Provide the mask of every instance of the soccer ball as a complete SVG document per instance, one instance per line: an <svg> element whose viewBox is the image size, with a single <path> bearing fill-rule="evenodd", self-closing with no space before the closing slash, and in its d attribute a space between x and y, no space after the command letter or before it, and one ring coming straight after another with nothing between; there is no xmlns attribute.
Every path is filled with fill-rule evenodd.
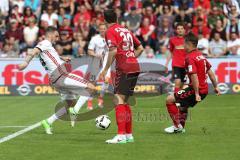
<svg viewBox="0 0 240 160"><path fill-rule="evenodd" d="M96 126L98 129L105 130L108 128L109 128L109 127L111 123L111 121L107 115L101 115L97 117L95 121L96 122Z"/></svg>

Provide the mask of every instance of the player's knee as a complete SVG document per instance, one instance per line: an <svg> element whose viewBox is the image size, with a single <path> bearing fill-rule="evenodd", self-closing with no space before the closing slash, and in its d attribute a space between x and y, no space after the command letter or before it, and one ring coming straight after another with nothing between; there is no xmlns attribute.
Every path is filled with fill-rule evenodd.
<svg viewBox="0 0 240 160"><path fill-rule="evenodd" d="M166 104L170 104L175 102L175 99L173 95L168 95L166 99Z"/></svg>
<svg viewBox="0 0 240 160"><path fill-rule="evenodd" d="M125 99L125 97L119 95L115 95L113 101L114 105L123 104L125 103L124 97Z"/></svg>

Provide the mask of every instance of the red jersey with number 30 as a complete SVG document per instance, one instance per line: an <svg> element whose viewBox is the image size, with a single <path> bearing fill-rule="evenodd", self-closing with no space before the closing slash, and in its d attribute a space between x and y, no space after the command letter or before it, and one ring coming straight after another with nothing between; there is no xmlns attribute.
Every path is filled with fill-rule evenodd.
<svg viewBox="0 0 240 160"><path fill-rule="evenodd" d="M186 53L184 47L184 37L180 37L176 36L171 38L170 37L169 44L169 50L171 51L172 57L172 67L179 67L183 68L185 67L185 63Z"/></svg>
<svg viewBox="0 0 240 160"><path fill-rule="evenodd" d="M137 58L135 56L134 49L139 46L141 45L140 41L127 29L118 24L114 24L107 29L105 38L108 46L110 48L116 47L117 49L117 54L115 55L116 61L116 70L125 73L133 73L140 72L140 70Z"/></svg>
<svg viewBox="0 0 240 160"><path fill-rule="evenodd" d="M208 88L207 77L208 79L207 73L208 71L211 67L211 65L207 60L202 54L200 51L196 50L195 50L188 54L187 53L186 62L186 68L190 81L190 87L192 84L191 85L191 80L190 78L191 74L197 74L199 83L199 93L203 94L207 94L208 92Z"/></svg>

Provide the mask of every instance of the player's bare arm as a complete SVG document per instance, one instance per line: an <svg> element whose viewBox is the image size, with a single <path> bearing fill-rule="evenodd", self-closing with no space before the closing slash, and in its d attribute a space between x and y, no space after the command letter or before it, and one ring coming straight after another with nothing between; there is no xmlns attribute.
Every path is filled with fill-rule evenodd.
<svg viewBox="0 0 240 160"><path fill-rule="evenodd" d="M24 70L29 64L33 58L41 52L38 48L35 48L30 51L28 53L23 63L18 65L18 69L20 70Z"/></svg>
<svg viewBox="0 0 240 160"><path fill-rule="evenodd" d="M169 63L172 58L172 53L171 53L167 56L165 66L165 72L168 73L168 67Z"/></svg>
<svg viewBox="0 0 240 160"><path fill-rule="evenodd" d="M142 53L144 49L142 45L140 45L140 47L139 45L135 51L135 57L139 57Z"/></svg>
<svg viewBox="0 0 240 160"><path fill-rule="evenodd" d="M208 72L207 72L210 79L214 88L214 90L216 94L216 95L220 95L220 91L217 85L217 81L215 76L212 70L210 70L212 69L208 70Z"/></svg>
<svg viewBox="0 0 240 160"><path fill-rule="evenodd" d="M101 73L99 77L100 79L104 80L106 74L108 70L111 66L114 60L115 60L115 56L117 52L117 48L116 47L113 47L109 48L109 53L106 65L104 69Z"/></svg>
<svg viewBox="0 0 240 160"><path fill-rule="evenodd" d="M201 98L199 94L199 83L197 74L193 74L190 76L193 88L195 92L196 100L196 101L200 102L201 100Z"/></svg>
<svg viewBox="0 0 240 160"><path fill-rule="evenodd" d="M94 50L90 49L88 49L88 55L95 57L102 58L102 55L99 55L94 52Z"/></svg>

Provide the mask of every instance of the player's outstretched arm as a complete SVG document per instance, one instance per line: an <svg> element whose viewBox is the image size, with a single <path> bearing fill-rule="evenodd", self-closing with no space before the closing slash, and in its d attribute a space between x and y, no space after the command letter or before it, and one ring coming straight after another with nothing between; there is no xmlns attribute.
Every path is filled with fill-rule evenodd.
<svg viewBox="0 0 240 160"><path fill-rule="evenodd" d="M215 76L212 70L210 69L209 68L208 72L207 72L210 79L214 88L214 90L216 94L216 95L220 95L220 91L217 85L217 81Z"/></svg>
<svg viewBox="0 0 240 160"><path fill-rule="evenodd" d="M195 92L196 100L196 101L200 102L201 100L201 98L199 94L199 83L197 74L191 74L190 78L191 78L192 85Z"/></svg>
<svg viewBox="0 0 240 160"><path fill-rule="evenodd" d="M28 65L30 62L34 57L34 56L38 55L41 51L37 48L35 48L33 49L28 52L26 57L23 63L18 65L18 69L20 70L24 70Z"/></svg>
<svg viewBox="0 0 240 160"><path fill-rule="evenodd" d="M135 56L138 57L141 55L144 49L142 45L140 45L140 47L139 45L135 51Z"/></svg>
<svg viewBox="0 0 240 160"><path fill-rule="evenodd" d="M105 80L104 79L106 74L108 70L111 66L114 60L115 60L115 56L117 52L117 48L115 47L113 47L109 49L109 52L107 62L105 68L104 66L104 70L100 73L99 79Z"/></svg>

